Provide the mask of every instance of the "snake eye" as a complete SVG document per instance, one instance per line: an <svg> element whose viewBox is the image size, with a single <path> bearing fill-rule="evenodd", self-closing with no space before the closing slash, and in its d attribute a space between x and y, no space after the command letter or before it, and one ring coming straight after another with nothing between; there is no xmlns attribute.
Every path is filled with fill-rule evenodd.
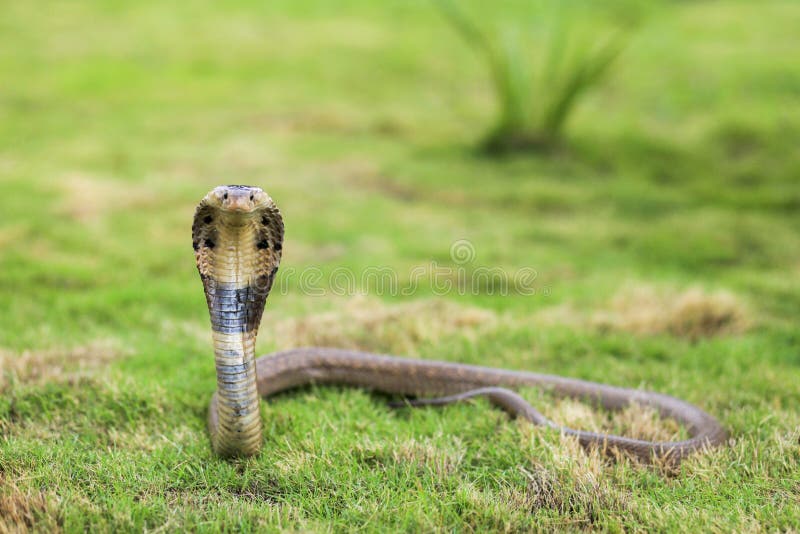
<svg viewBox="0 0 800 534"><path fill-rule="evenodd" d="M226 191L223 196L223 200L227 200L228 198L228 194Z"/></svg>
<svg viewBox="0 0 800 534"><path fill-rule="evenodd" d="M252 193L249 198L250 198L250 201L254 201L254 196Z"/></svg>

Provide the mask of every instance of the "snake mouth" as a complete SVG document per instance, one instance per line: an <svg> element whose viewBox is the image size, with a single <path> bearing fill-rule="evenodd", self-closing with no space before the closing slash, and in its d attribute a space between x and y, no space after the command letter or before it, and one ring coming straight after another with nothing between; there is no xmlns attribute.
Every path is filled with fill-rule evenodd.
<svg viewBox="0 0 800 534"><path fill-rule="evenodd" d="M254 202L247 196L242 195L242 196L236 195L238 196L231 196L223 202L222 209L223 211L231 213L244 214L254 212Z"/></svg>

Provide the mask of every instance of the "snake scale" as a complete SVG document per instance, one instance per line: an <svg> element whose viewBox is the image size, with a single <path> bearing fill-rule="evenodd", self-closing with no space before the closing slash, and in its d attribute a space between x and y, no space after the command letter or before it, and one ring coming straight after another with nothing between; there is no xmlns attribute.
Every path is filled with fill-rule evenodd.
<svg viewBox="0 0 800 534"><path fill-rule="evenodd" d="M205 196L196 209L192 230L197 267L203 284L211 320L218 389L211 399L208 423L213 449L220 456L250 456L258 453L262 443L262 424L259 408L260 399L289 389L311 384L333 384L357 387L407 398L405 405L430 405L456 402L475 396L485 396L493 404L515 417L555 428L578 439L582 445L618 449L646 461L662 458L677 462L695 451L720 444L726 439L726 432L715 418L692 404L664 394L618 387L556 376L444 362L419 360L329 348L300 348L255 358L255 346L260 320L281 259L284 230L281 214L269 195L257 187L231 185L217 187ZM663 417L673 418L685 426L690 436L681 442L652 442L567 428L549 421L512 390L531 386L549 389L554 395L587 401L609 410L620 410L632 403L652 407Z"/></svg>

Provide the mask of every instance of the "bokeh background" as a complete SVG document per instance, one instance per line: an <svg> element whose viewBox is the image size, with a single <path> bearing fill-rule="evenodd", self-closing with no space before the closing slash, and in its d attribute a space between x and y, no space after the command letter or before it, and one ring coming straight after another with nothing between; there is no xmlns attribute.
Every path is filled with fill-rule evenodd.
<svg viewBox="0 0 800 534"><path fill-rule="evenodd" d="M227 528L464 530L553 528L777 530L799 528L800 319L800 5L796 1L532 2L325 1L119 2L3 2L0 24L0 527L41 530ZM207 403L215 384L206 306L189 241L195 203L214 185L242 183L262 186L285 214L286 238L281 274L319 268L321 296L289 277L267 303L259 350L321 344L553 373L666 392L704 406L731 430L730 446L690 460L679 469L610 461L552 433L512 422L483 403L400 415L366 392L314 387L264 404L265 450L259 458L230 464L212 457L204 427ZM330 289L333 273L391 267L401 282L431 263L472 273L485 266L511 274L443 295L425 282L405 296L363 285L343 295ZM545 413L566 424L665 440L683 431L636 407L616 416L528 391ZM514 291L513 272L534 269L533 292ZM452 258L451 247L466 239L474 255L467 264Z"/></svg>

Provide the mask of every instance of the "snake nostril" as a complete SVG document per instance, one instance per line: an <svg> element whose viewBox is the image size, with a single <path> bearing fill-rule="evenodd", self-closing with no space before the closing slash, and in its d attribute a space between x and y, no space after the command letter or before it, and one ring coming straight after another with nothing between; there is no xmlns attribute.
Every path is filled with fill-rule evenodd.
<svg viewBox="0 0 800 534"><path fill-rule="evenodd" d="M228 194L226 191L223 195L223 200L227 200L228 198Z"/></svg>
<svg viewBox="0 0 800 534"><path fill-rule="evenodd" d="M254 201L254 196L252 193L249 198L251 202Z"/></svg>

